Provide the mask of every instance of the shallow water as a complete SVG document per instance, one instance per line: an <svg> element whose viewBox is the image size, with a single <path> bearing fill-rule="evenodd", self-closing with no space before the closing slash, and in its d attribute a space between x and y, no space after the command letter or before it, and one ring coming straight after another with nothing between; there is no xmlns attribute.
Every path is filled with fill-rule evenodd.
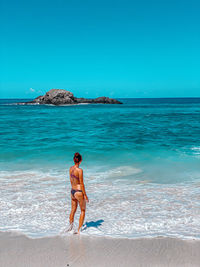
<svg viewBox="0 0 200 267"><path fill-rule="evenodd" d="M85 234L92 234L124 237L159 236L175 236L185 238L200 238L200 140L200 98L192 99L122 99L124 105L82 105L57 107L51 106L19 106L10 104L15 101L0 100L0 129L1 134L0 157L0 178L1 186L0 203L1 207L0 230L17 230L32 236L40 236L57 234L65 227L70 211L70 188L68 170L72 163L73 152L79 151L83 156L82 167L84 171L85 184L90 202L87 209ZM78 223L79 210L74 223Z"/></svg>

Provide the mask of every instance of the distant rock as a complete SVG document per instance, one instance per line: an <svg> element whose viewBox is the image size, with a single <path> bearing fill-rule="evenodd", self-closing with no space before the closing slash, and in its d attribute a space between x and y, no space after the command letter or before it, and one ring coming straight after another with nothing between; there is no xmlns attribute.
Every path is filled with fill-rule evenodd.
<svg viewBox="0 0 200 267"><path fill-rule="evenodd" d="M39 96L33 100L28 102L18 103L20 105L40 104L41 105L46 104L59 105L78 104L84 103L97 104L122 104L122 102L118 101L118 100L107 97L99 97L94 99L78 98L74 97L73 93L72 93L69 91L62 89L51 89L51 90L47 92L44 96Z"/></svg>

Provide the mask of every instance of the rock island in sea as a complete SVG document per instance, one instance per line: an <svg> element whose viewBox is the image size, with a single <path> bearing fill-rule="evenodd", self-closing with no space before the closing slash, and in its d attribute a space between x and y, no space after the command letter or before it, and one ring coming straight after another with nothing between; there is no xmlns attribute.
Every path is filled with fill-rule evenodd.
<svg viewBox="0 0 200 267"><path fill-rule="evenodd" d="M100 97L93 99L80 98L74 97L73 93L69 91L62 89L50 89L46 94L42 96L38 96L38 97L31 101L21 103L17 103L23 105L36 104L40 104L42 105L47 104L58 105L77 104L85 103L96 104L122 104L122 102L118 101L118 100L103 96L104 97Z"/></svg>

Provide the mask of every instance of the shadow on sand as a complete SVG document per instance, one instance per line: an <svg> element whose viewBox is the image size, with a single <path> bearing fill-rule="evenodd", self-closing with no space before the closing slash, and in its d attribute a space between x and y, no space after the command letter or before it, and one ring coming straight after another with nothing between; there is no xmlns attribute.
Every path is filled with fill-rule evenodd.
<svg viewBox="0 0 200 267"><path fill-rule="evenodd" d="M91 227L96 228L97 228L102 225L102 223L105 221L101 219L101 220L86 222L84 225L82 231L86 230L86 229Z"/></svg>

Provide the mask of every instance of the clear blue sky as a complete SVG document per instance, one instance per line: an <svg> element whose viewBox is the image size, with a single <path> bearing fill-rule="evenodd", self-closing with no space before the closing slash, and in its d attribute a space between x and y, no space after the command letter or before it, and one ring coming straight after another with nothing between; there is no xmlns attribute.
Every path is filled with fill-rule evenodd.
<svg viewBox="0 0 200 267"><path fill-rule="evenodd" d="M50 0L46 1L40 0L1 0L0 14L1 30L0 36L1 40L0 52L1 57L0 72L0 98L33 98L52 88L59 88L71 90L76 96L93 97L104 95L114 97L169 97L200 96L200 1L195 0L182 1L161 0L157 1L149 0L128 1L124 0L119 1L100 0L85 1L67 0Z"/></svg>

